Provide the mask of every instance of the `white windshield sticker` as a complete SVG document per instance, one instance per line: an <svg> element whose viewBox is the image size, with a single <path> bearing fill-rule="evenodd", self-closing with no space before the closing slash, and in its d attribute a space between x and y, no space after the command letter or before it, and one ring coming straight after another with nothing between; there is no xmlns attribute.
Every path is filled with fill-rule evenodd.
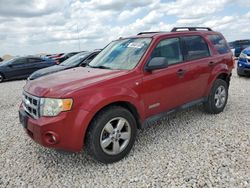
<svg viewBox="0 0 250 188"><path fill-rule="evenodd" d="M130 43L128 46L128 47L133 48L141 48L145 45L142 43Z"/></svg>

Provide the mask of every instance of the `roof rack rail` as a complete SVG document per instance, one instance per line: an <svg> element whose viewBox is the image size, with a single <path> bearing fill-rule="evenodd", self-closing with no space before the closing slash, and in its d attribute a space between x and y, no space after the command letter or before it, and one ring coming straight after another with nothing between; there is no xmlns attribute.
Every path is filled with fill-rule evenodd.
<svg viewBox="0 0 250 188"><path fill-rule="evenodd" d="M147 34L151 34L164 33L161 31L155 31L157 32L151 31L153 32L141 32L136 35L140 35Z"/></svg>
<svg viewBox="0 0 250 188"><path fill-rule="evenodd" d="M211 28L207 27L175 27L170 31L173 32L177 32L178 30L182 30L195 31L202 30L213 31Z"/></svg>

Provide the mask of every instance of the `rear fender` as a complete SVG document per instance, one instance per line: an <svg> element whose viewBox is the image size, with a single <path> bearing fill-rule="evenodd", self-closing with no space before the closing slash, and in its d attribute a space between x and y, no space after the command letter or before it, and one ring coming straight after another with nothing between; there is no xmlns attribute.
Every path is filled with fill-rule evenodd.
<svg viewBox="0 0 250 188"><path fill-rule="evenodd" d="M231 72L227 64L218 64L218 65L214 67L212 71L208 80L208 85L207 89L205 93L205 96L208 96L210 92L213 85L213 84L218 77L219 75L223 74L227 74L227 76L231 76Z"/></svg>

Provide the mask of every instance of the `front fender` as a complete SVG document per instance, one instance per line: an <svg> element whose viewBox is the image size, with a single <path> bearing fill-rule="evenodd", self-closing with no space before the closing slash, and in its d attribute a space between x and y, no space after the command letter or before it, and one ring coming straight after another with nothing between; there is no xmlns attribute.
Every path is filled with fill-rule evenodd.
<svg viewBox="0 0 250 188"><path fill-rule="evenodd" d="M90 94L89 92L88 97L84 97L84 98L80 107L82 109L87 110L93 114L95 114L99 111L104 107L110 104L118 102L127 102L134 106L137 110L137 111L141 118L143 118L144 117L143 102L140 96L135 90L122 87L114 87L110 88L105 88L107 89L102 88L100 91L96 90L96 91Z"/></svg>

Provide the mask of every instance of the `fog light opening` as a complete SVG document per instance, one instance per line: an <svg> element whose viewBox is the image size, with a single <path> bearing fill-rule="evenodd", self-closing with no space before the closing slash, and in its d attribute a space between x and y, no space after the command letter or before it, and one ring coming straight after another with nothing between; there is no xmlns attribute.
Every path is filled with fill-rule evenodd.
<svg viewBox="0 0 250 188"><path fill-rule="evenodd" d="M45 142L50 145L54 145L54 144L58 143L59 140L57 135L55 133L51 132L47 132L45 135Z"/></svg>

